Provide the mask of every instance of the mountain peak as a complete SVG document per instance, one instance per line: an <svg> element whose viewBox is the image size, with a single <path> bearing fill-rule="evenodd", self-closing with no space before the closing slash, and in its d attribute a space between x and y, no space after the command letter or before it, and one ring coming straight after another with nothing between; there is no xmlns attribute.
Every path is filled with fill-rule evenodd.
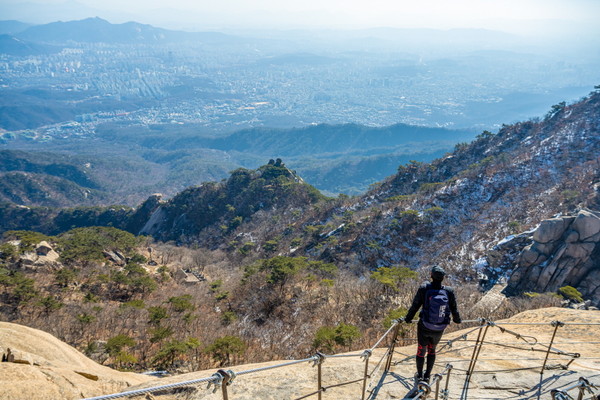
<svg viewBox="0 0 600 400"><path fill-rule="evenodd" d="M232 171L229 178L220 182L209 182L186 189L164 204L158 203L148 221L161 221L160 223L146 224L141 233L148 234L168 240L181 239L194 240L200 235L215 238L233 232L243 222L249 221L260 211L268 213L274 209L288 209L294 207L308 207L324 198L317 189L305 183L296 173L285 166L281 159L273 160L255 170L240 168Z"/></svg>
<svg viewBox="0 0 600 400"><path fill-rule="evenodd" d="M169 31L147 25L131 22L120 24L113 24L99 17L91 17L86 19L64 22L60 21L47 24L34 26L27 29L19 34L20 37L30 40L42 42L63 43L70 41L83 42L98 42L113 43L153 41L162 40L165 38L165 33Z"/></svg>

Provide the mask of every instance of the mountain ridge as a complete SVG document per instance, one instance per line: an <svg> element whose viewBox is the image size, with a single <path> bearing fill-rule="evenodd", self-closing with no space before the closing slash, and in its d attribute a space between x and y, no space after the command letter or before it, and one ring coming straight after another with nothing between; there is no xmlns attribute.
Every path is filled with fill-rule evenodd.
<svg viewBox="0 0 600 400"><path fill-rule="evenodd" d="M61 50L60 47L45 45L20 39L10 34L0 34L0 53L16 56L24 56L57 53Z"/></svg>
<svg viewBox="0 0 600 400"><path fill-rule="evenodd" d="M376 128L353 124L335 125L324 124L302 128L287 129L257 128L215 137L194 127L182 127L166 134L160 128L120 128L111 124L99 127L91 137L78 139L74 149L66 150L48 145L42 153L34 146L13 147L33 150L3 150L0 156L32 160L41 158L54 159L53 163L69 165L72 170L85 171L85 176L94 181L95 194L84 200L81 205L103 205L108 203L139 204L152 192L161 192L170 198L187 186L200 184L208 180L226 179L231 171L239 167L254 168L270 158L282 158L307 181L329 195L343 193L354 195L366 190L368 185L385 178L396 170L397 165L412 160L427 161L450 150L455 142L474 137L470 132L399 124L382 128ZM65 198L58 187L47 186L47 197L23 197L21 201L11 200L25 206L72 206L77 204ZM114 150L113 142L125 149L123 153ZM30 168L22 167L20 172L32 172ZM89 188L84 185L80 189L81 193ZM97 149L93 154L88 147ZM128 171L122 170L127 163ZM56 201L46 201L54 197Z"/></svg>
<svg viewBox="0 0 600 400"><path fill-rule="evenodd" d="M119 24L113 24L106 20L98 17L91 17L81 20L53 22L29 27L15 34L17 37L33 41L45 43L68 43L69 41L80 42L134 43L142 43L171 42L183 40L208 40L215 43L225 41L240 40L232 36L215 32L196 32L192 33L158 28L148 24L143 24L136 22L127 22Z"/></svg>
<svg viewBox="0 0 600 400"><path fill-rule="evenodd" d="M45 216L35 226L57 234L62 228L52 222L60 214L61 227L90 226L114 217L113 226L138 234L142 231L162 240L174 240L180 244L200 246L229 253L241 252L244 257L257 258L275 251L283 255L300 255L358 270L370 270L398 265L418 269L443 260L449 270L466 279L477 279L478 269L471 267L507 235L532 228L544 220L560 213L565 214L598 204L597 184L600 180L597 164L600 151L600 91L594 91L588 97L573 105L557 104L544 118L505 126L496 134L485 131L472 143L457 145L454 152L430 163L411 162L398 168L398 172L358 198L325 198L283 165L282 160L272 161L256 170L237 169L222 183L209 183L187 189L165 202L155 196L135 210L117 207L111 209L95 208L82 212L71 210L35 210ZM7 207L5 213L31 223L34 210Z"/></svg>

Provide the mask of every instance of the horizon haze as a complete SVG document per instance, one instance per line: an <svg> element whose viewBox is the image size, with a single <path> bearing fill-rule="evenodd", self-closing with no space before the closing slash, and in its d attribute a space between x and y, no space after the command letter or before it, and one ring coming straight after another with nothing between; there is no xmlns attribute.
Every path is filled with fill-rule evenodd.
<svg viewBox="0 0 600 400"><path fill-rule="evenodd" d="M496 30L522 35L541 36L563 34L600 33L596 19L600 12L600 2L589 0L568 1L564 0L543 1L537 0L496 2L488 0L459 0L450 2L439 0L426 0L416 4L405 1L376 0L368 3L356 0L347 1L335 0L294 2L294 3L263 0L248 2L241 0L229 0L221 2L174 0L167 3L161 0L138 1L63 0L27 1L3 0L0 4L0 11L5 19L14 19L34 24L80 19L97 16L118 23L133 21L150 24L170 29L196 31L215 30L280 29L337 29L350 30L386 27L393 28L411 28L448 29L472 28Z"/></svg>
<svg viewBox="0 0 600 400"><path fill-rule="evenodd" d="M378 1L372 3L309 0L297 5L264 0L248 3L237 0L223 2L151 1L46 0L0 0L1 27L0 48L3 58L0 98L0 140L4 148L99 154L138 160L134 171L158 170L155 182L126 177L137 189L120 192L118 200L131 205L155 190L172 194L186 186L224 178L234 167L256 168L267 158L280 156L317 188L331 194L358 194L409 160L429 161L485 130L494 132L506 124L543 118L553 107L579 100L600 82L600 31L593 18L600 13L600 3L587 0L515 1L464 0L449 2L427 0L418 4ZM399 136L401 124L445 130L442 138L373 146L374 133L387 129ZM360 139L357 148L315 148L310 132L327 137L329 145L354 131ZM229 137L233 142L226 146L206 141L206 137ZM300 135L304 143L287 140ZM250 128L247 135L232 134ZM265 140L274 146L261 147Z"/></svg>

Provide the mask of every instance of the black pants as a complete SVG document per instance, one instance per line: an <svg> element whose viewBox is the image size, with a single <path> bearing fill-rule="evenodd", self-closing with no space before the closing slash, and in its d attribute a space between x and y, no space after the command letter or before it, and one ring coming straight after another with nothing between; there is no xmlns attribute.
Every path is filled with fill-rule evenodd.
<svg viewBox="0 0 600 400"><path fill-rule="evenodd" d="M417 357L425 357L425 353L435 355L436 347L439 342L440 341L444 331L433 331L428 329L419 323L417 327L417 336L418 344Z"/></svg>
<svg viewBox="0 0 600 400"><path fill-rule="evenodd" d="M426 328L419 321L417 328L417 335L418 347L416 356L417 372L420 378L428 380L431 374L431 372L435 363L436 353L436 348L443 334L443 331L433 331ZM423 374L423 369L425 362L425 356L427 353L427 368L425 374Z"/></svg>

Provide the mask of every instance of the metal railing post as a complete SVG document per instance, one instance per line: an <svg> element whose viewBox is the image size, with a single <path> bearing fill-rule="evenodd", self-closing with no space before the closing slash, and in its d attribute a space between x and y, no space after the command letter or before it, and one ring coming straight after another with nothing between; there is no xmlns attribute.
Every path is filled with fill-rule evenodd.
<svg viewBox="0 0 600 400"><path fill-rule="evenodd" d="M473 348L473 352L470 361L466 374L467 374L467 378L469 376L469 372L471 368L475 354L477 350L477 347L481 338L481 336L484 326L484 320L482 320L482 324L480 326L477 339L476 338L475 344Z"/></svg>
<svg viewBox="0 0 600 400"><path fill-rule="evenodd" d="M482 324L480 327L479 332L469 366L466 373L466 377L461 396L461 399L466 399L471 378L479 355L489 327L493 323L482 319Z"/></svg>
<svg viewBox="0 0 600 400"><path fill-rule="evenodd" d="M435 377L436 383L435 396L435 400L438 400L440 388L440 384L442 377L442 375L440 374L436 374Z"/></svg>
<svg viewBox="0 0 600 400"><path fill-rule="evenodd" d="M363 378L362 395L361 400L365 400L367 381L369 377L368 372L369 360L372 353L371 350L366 350L363 354L365 361L364 375Z"/></svg>
<svg viewBox="0 0 600 400"><path fill-rule="evenodd" d="M584 385L580 385L579 387L579 391L578 395L577 400L583 400L583 398L585 391L585 387Z"/></svg>
<svg viewBox="0 0 600 400"><path fill-rule="evenodd" d="M469 366L466 373L467 375L467 380L470 380L470 377L474 370L477 359L481 350L482 345L485 339L490 323L483 320L481 321L486 323L481 325L471 358Z"/></svg>
<svg viewBox="0 0 600 400"><path fill-rule="evenodd" d="M543 375L551 349L552 346L559 327L564 326L564 323L563 323L559 321L554 321L550 324L554 327L554 329L549 346L541 369L540 374Z"/></svg>
<svg viewBox="0 0 600 400"><path fill-rule="evenodd" d="M447 364L446 366L447 372L448 370L446 377L445 388L442 392L442 400L447 400L449 395L449 388L448 390L450 375L453 368L454 367L450 364Z"/></svg>
<svg viewBox="0 0 600 400"><path fill-rule="evenodd" d="M228 372L222 369L217 371L217 375L218 373L222 378L220 384L222 392L222 396L223 400L228 400L228 396L227 387L228 386L234 382L232 381L236 378L234 377L236 376L234 372L230 370Z"/></svg>
<svg viewBox="0 0 600 400"><path fill-rule="evenodd" d="M315 362L317 365L317 390L318 390L317 394L318 400L322 400L322 393L323 389L322 384L322 365L325 359L325 355L317 351L316 355L317 359L316 358Z"/></svg>
<svg viewBox="0 0 600 400"><path fill-rule="evenodd" d="M318 391L319 389L317 396L319 400L323 399L322 398L322 363L319 363L317 367L318 369L318 383L317 381Z"/></svg>
<svg viewBox="0 0 600 400"><path fill-rule="evenodd" d="M489 324L491 323L488 323L483 332L479 345L477 349L477 352L474 359L473 360L470 372L469 373L469 377L473 374L476 363L482 347L484 343L486 335L490 325Z"/></svg>
<svg viewBox="0 0 600 400"><path fill-rule="evenodd" d="M228 400L227 386L224 380L222 387L221 385L222 392L222 396L223 400Z"/></svg>
<svg viewBox="0 0 600 400"><path fill-rule="evenodd" d="M389 352L388 356L384 370L385 373L389 372L391 365L393 355L399 334L400 326L400 321L398 321L394 330L394 331L391 343L389 348Z"/></svg>
<svg viewBox="0 0 600 400"><path fill-rule="evenodd" d="M557 321L552 321L551 324L554 328L550 343L549 343L544 360L543 364L540 371L540 378L538 394L537 398L540 399L541 397L543 378L544 373L547 362L557 331L560 326L564 326L564 323ZM563 393L557 393L558 399L560 399ZM554 393L552 393L553 399L554 397Z"/></svg>

